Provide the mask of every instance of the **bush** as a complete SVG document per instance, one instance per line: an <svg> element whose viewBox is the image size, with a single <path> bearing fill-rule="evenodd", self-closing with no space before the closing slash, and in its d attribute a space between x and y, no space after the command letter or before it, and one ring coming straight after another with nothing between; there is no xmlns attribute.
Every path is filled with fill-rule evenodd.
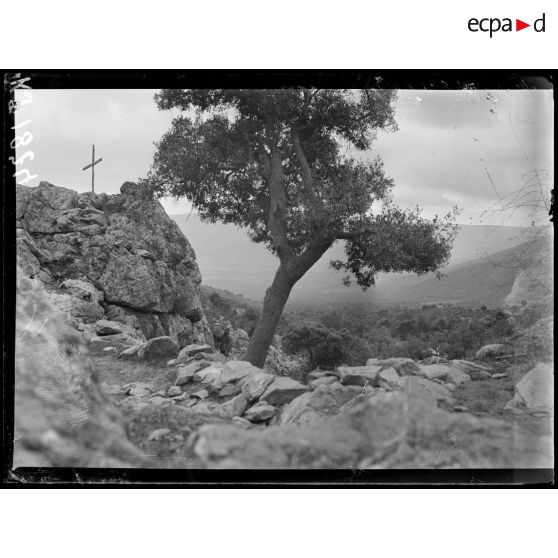
<svg viewBox="0 0 558 558"><path fill-rule="evenodd" d="M342 363L346 358L345 344L341 335L320 324L310 322L298 324L292 327L283 337L283 346L286 352L290 354L295 354L305 352L309 355L309 364L310 370L318 367L330 369Z"/></svg>

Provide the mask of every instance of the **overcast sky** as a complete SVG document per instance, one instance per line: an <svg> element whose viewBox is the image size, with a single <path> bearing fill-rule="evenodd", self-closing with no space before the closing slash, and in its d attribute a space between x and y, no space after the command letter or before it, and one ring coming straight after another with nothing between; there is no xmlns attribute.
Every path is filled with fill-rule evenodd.
<svg viewBox="0 0 558 558"><path fill-rule="evenodd" d="M370 156L380 155L384 159L386 172L395 179L394 199L401 206L422 205L426 216L446 213L455 203L463 208L459 223L500 224L503 216L479 219L482 211L498 203L498 199L521 187L529 177L524 175L534 170L551 175L553 166L553 103L551 90L447 91L400 90L396 106L396 118L400 130L394 133L379 133ZM34 139L24 148L18 149L18 157L30 149L35 159L24 164L36 178L28 184L35 187L42 180L84 192L91 188L91 173L81 169L91 161L91 145L95 143L96 155L104 160L95 169L96 192L117 193L123 182L145 176L151 165L155 144L169 127L175 112L158 110L153 100L154 90L31 90L32 100L16 112L16 124L32 121L19 130L30 130ZM187 201L164 200L163 205L169 214L185 213L190 210ZM517 213L504 224L529 225L526 214ZM24 100L25 92L18 92L18 98Z"/></svg>

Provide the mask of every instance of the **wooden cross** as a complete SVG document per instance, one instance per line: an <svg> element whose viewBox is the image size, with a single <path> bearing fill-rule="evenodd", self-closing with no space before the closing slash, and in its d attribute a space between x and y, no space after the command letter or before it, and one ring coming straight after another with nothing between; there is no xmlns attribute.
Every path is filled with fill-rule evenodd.
<svg viewBox="0 0 558 558"><path fill-rule="evenodd" d="M95 161L95 147L93 144L92 149L92 162L83 168L83 172L84 171L91 167L92 171L92 192L94 192L94 166L102 161L102 158L99 158L99 159Z"/></svg>

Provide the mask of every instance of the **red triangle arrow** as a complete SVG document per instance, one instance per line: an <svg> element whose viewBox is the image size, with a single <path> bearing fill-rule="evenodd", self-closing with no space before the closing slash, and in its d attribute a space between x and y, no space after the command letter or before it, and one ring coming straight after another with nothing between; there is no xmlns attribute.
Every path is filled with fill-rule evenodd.
<svg viewBox="0 0 558 558"><path fill-rule="evenodd" d="M523 22L522 20L516 19L516 31L519 31L528 27L530 27L530 24Z"/></svg>

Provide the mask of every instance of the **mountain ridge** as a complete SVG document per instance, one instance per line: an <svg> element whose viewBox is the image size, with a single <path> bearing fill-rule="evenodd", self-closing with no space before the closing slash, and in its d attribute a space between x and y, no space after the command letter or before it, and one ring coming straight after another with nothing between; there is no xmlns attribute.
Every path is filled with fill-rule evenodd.
<svg viewBox="0 0 558 558"><path fill-rule="evenodd" d="M217 288L240 294L256 301L262 300L266 289L270 285L277 266L277 259L262 246L250 241L245 231L234 225L203 223L196 213L188 214L170 215L190 241L196 253L204 284ZM343 243L337 242L294 288L291 297L292 302L305 302L315 300L350 300L370 303L397 300L408 301L410 289L417 293L426 287L416 287L420 283L431 281L431 277L418 277L413 274L385 274L378 277L376 286L363 293L356 285L348 288L342 285L342 275L329 267L329 261L343 256ZM460 224L449 266L442 270L444 274L455 272L461 266L474 266L484 258L523 244L537 236L538 229L531 227L520 227L489 225L470 225ZM472 298L500 301L509 293L502 294L502 288L479 290L486 295ZM510 272L509 277L497 279L511 289L513 279ZM482 276L470 274L471 280L482 283ZM486 273L488 268L484 265L476 273ZM428 295L428 301L437 297ZM440 294L448 289L443 287Z"/></svg>

